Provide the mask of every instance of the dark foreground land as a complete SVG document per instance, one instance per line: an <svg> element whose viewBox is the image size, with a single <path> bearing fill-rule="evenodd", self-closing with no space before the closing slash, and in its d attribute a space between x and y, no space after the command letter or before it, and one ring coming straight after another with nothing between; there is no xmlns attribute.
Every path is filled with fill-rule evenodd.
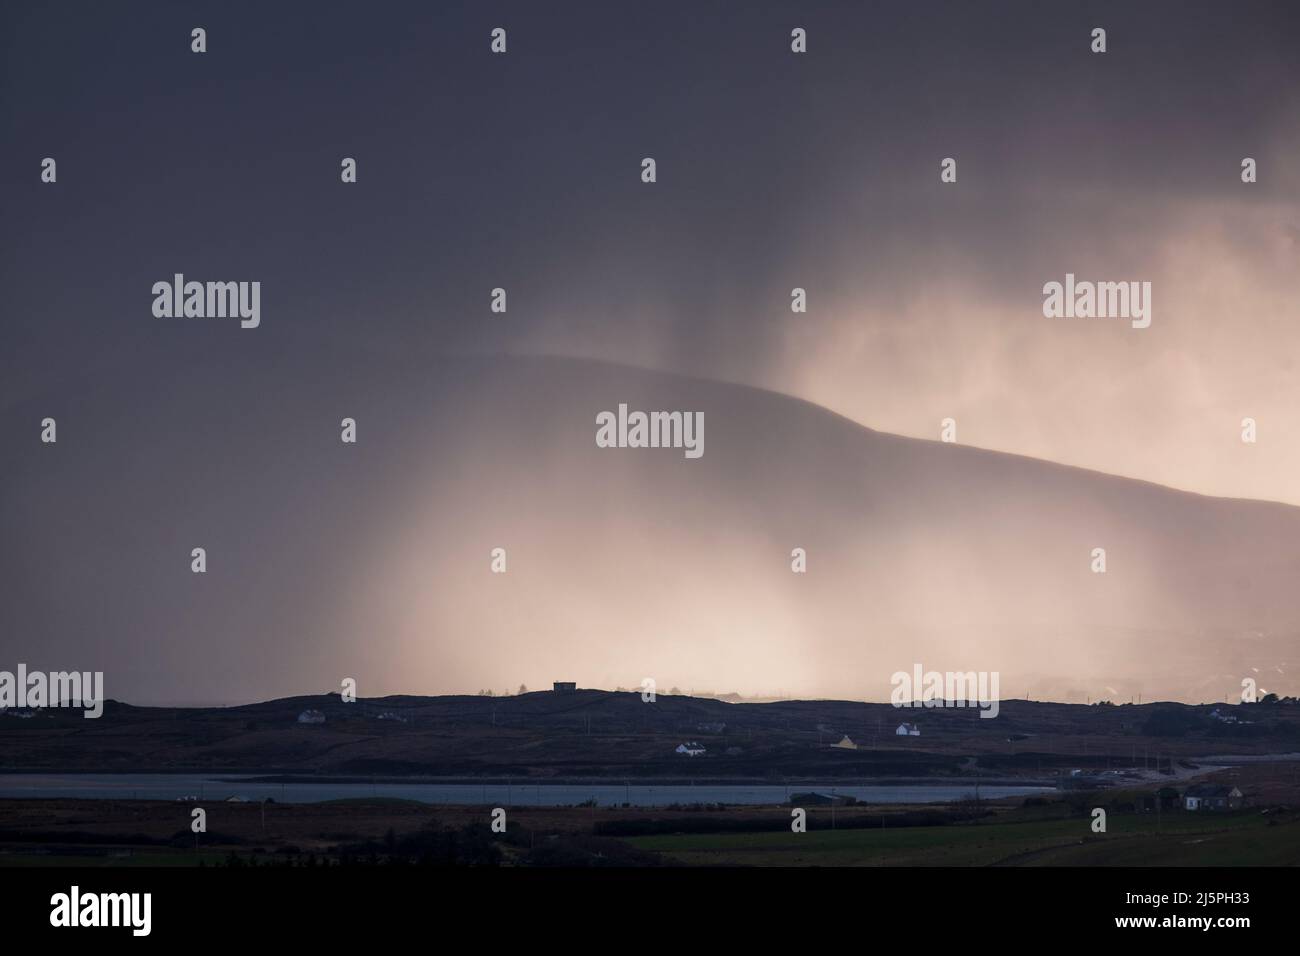
<svg viewBox="0 0 1300 956"><path fill-rule="evenodd" d="M252 773L312 780L449 778L543 782L567 779L785 782L790 789L904 778L934 782L1046 781L1060 786L1048 796L942 805L825 805L806 799L807 833L791 832L791 806L751 806L506 808L506 832L493 832L490 806L446 807L401 800L343 800L309 804L47 799L0 800L0 866L59 865L123 866L378 865L401 864L534 866L783 865L1300 865L1300 704L1291 699L1234 705L1076 705L1003 700L997 719L981 719L974 708L896 709L889 705L834 701L742 703L664 694L647 704L636 694L587 690L502 697L396 697L347 703L332 694L227 708L145 708L110 702L95 721L67 709L0 717L0 772ZM1181 810L1177 793L1205 781L1239 788L1242 808L1222 812ZM923 735L898 737L892 730L903 720L919 723ZM206 833L190 830L196 805L206 812ZM1107 812L1105 833L1091 828L1097 807ZM691 758L675 749L688 740L705 751ZM322 721L299 723L306 711L318 711Z"/></svg>
<svg viewBox="0 0 1300 956"><path fill-rule="evenodd" d="M1261 763L1214 774L1214 779L1240 788L1250 805L1228 812L1187 811L1155 801L1158 809L1140 810L1155 789L1117 789L945 806L807 806L807 833L791 832L791 807L688 806L659 809L576 807L507 809L505 833L492 832L490 807L436 807L404 800L349 800L307 804L209 803L204 834L191 832L193 802L82 800L0 800L0 866L321 866L325 865L558 866L1181 866L1300 866L1300 803L1291 766ZM1093 833L1094 808L1106 809L1106 833Z"/></svg>

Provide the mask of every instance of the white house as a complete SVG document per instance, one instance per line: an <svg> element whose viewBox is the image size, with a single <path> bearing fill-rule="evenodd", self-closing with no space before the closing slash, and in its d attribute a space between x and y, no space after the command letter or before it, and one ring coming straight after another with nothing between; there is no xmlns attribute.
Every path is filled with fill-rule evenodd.
<svg viewBox="0 0 1300 956"><path fill-rule="evenodd" d="M908 723L901 723L898 727L895 732L897 736L920 736L919 726Z"/></svg>
<svg viewBox="0 0 1300 956"><path fill-rule="evenodd" d="M323 724L326 720L324 713L318 710L312 709L308 709L300 713L297 718L297 722L301 724Z"/></svg>
<svg viewBox="0 0 1300 956"><path fill-rule="evenodd" d="M705 753L705 748L697 742L687 742L679 745L676 749L676 753L694 757Z"/></svg>

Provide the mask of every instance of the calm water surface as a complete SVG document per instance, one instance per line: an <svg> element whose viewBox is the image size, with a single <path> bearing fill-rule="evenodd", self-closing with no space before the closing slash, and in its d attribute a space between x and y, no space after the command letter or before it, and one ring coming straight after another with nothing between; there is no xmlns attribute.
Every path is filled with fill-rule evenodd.
<svg viewBox="0 0 1300 956"><path fill-rule="evenodd" d="M281 802L304 803L363 797L403 798L432 804L570 806L593 800L603 806L627 803L637 806L663 806L676 803L784 804L792 793L814 792L851 796L868 803L943 803L974 797L975 784L868 786L796 783L789 786L722 784L693 786L677 784L659 785L644 782L583 784L488 783L484 784L416 782L407 783L259 782L238 775L164 774L0 774L0 798L67 797L87 799L154 799L173 800L189 797L220 800L237 797L252 801L272 798ZM1051 787L979 785L979 796L986 799L1053 792Z"/></svg>

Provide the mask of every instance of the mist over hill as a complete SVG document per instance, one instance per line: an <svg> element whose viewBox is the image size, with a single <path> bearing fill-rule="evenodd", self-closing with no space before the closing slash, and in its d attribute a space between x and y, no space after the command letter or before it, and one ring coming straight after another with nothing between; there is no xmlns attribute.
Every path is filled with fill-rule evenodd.
<svg viewBox="0 0 1300 956"><path fill-rule="evenodd" d="M0 569L9 591L0 608L2 660L35 668L104 670L107 695L137 701L245 701L309 692L355 677L363 696L545 686L562 678L587 686L707 687L743 693L887 700L895 670L1000 671L1003 698L1235 700L1246 676L1265 690L1296 693L1286 666L1300 636L1300 509L1275 503L1212 498L1032 459L875 432L809 403L757 389L572 359L381 354L277 338L255 348L244 338L217 351L167 352L156 396L145 402L111 368L8 410L0 437L15 453L0 461ZM597 448L596 415L619 407L704 413L704 455L688 460L678 448ZM40 445L35 425L47 414L59 419L59 443ZM357 444L340 442L342 418L357 420ZM208 572L191 573L193 547L206 548ZM506 549L507 573L491 573L491 549ZM807 573L791 573L791 549L806 549ZM1106 548L1107 573L1092 573L1092 550Z"/></svg>

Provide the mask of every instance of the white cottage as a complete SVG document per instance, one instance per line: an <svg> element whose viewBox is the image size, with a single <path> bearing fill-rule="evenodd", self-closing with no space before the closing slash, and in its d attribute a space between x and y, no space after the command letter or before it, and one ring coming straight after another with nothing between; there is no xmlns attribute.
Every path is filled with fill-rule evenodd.
<svg viewBox="0 0 1300 956"><path fill-rule="evenodd" d="M920 736L919 726L905 722L899 725L895 732L897 736Z"/></svg>

